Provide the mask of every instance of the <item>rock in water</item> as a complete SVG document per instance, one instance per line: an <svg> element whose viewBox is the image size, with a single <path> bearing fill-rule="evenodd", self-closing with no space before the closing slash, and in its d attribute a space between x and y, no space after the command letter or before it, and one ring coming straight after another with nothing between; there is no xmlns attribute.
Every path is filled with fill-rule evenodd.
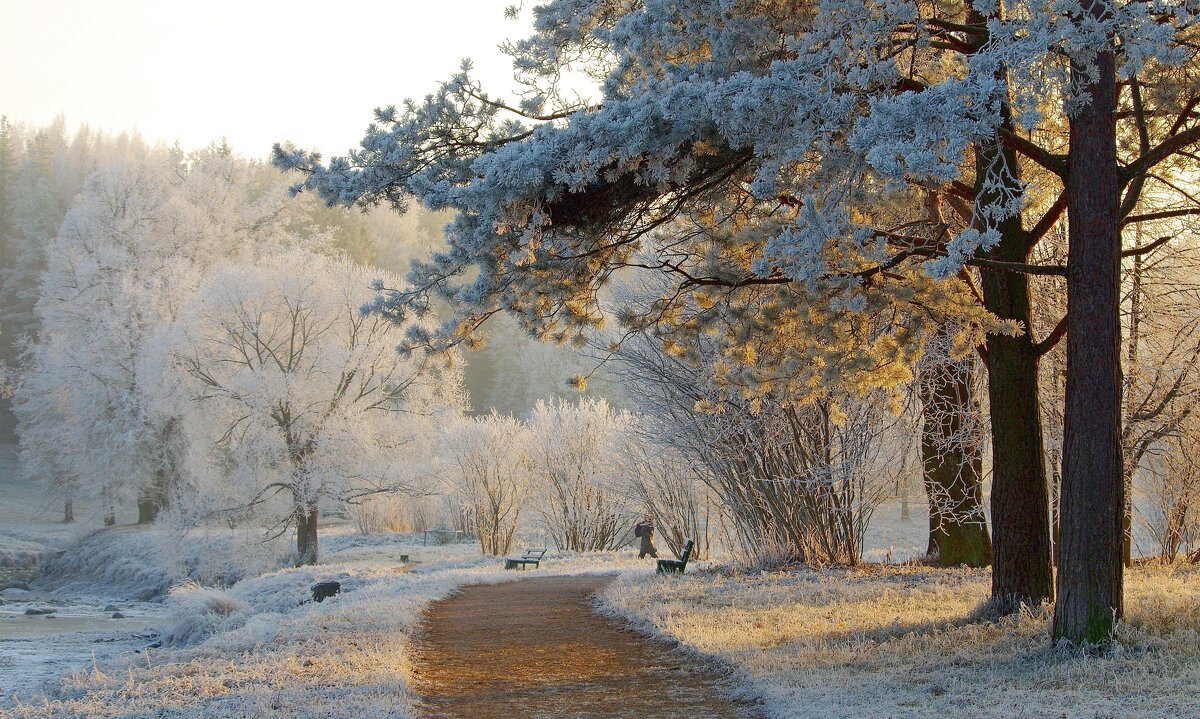
<svg viewBox="0 0 1200 719"><path fill-rule="evenodd" d="M336 581L326 581L315 584L311 587L312 597L314 601L321 602L325 599L336 595L340 593L340 583Z"/></svg>
<svg viewBox="0 0 1200 719"><path fill-rule="evenodd" d="M30 587L26 582L20 581L10 581L0 584L0 591L14 589L26 591L30 591Z"/></svg>
<svg viewBox="0 0 1200 719"><path fill-rule="evenodd" d="M121 619L126 618L124 617L126 616L119 612L114 612L111 616L112 619Z"/></svg>
<svg viewBox="0 0 1200 719"><path fill-rule="evenodd" d="M115 612L120 611L118 607L112 604L109 604L104 607L102 611L107 612Z"/></svg>
<svg viewBox="0 0 1200 719"><path fill-rule="evenodd" d="M42 608L29 608L25 610L24 614L29 616L46 615L54 614L57 610L56 609Z"/></svg>

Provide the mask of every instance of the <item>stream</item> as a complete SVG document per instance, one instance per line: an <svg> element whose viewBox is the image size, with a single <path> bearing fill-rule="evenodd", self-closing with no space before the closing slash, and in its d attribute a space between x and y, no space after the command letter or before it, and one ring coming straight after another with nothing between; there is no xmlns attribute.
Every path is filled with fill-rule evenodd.
<svg viewBox="0 0 1200 719"><path fill-rule="evenodd" d="M54 689L58 679L78 671L91 671L94 666L114 659L134 657L138 651L155 641L155 631L163 619L162 604L116 600L110 601L100 597L68 597L53 593L10 588L0 592L0 676L0 709L20 702L35 702L42 694ZM4 579L0 586L11 580Z"/></svg>

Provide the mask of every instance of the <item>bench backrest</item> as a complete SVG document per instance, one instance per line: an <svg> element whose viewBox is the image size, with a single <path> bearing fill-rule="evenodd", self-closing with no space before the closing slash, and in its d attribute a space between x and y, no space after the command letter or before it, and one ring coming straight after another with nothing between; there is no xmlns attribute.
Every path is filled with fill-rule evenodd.
<svg viewBox="0 0 1200 719"><path fill-rule="evenodd" d="M539 559L543 557L547 551L545 548L527 548L523 557L523 558L534 559Z"/></svg>
<svg viewBox="0 0 1200 719"><path fill-rule="evenodd" d="M683 549L679 560L685 564L687 563L694 548L694 543L692 539L686 539Z"/></svg>

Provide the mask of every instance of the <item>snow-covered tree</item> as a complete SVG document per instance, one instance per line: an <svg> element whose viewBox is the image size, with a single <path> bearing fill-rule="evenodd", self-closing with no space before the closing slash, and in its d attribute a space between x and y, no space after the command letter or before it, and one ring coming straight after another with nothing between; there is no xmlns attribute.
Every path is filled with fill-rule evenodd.
<svg viewBox="0 0 1200 719"><path fill-rule="evenodd" d="M168 488L177 473L179 422L172 413L149 411L154 392L141 375L149 338L160 328L173 322L204 274L219 263L249 261L255 254L307 241L283 230L292 208L281 196L279 181L270 168L243 160L220 146L190 154L142 146L138 156L102 162L86 181L48 249L36 310L40 334L27 353L27 369L14 402L20 419L24 464L31 476L58 479L78 490L104 497L106 520L113 520L116 504L138 501L140 520L147 521L168 501ZM65 457L57 454L62 447L70 448Z"/></svg>
<svg viewBox="0 0 1200 719"><path fill-rule="evenodd" d="M627 443L635 440L632 433L634 418L627 412L615 410L604 400L581 399L576 404L561 400L553 402L540 401L535 405L529 424L532 485L542 523L558 548L573 551L600 551L616 549L626 539L625 534L634 516L633 509L627 505L622 479L622 456Z"/></svg>
<svg viewBox="0 0 1200 719"><path fill-rule="evenodd" d="M502 415L494 411L490 415L463 418L460 422L447 423L441 436L439 455L443 460L443 476L449 489L460 496L469 512L471 523L483 553L500 556L509 551L515 534L521 523L522 512L529 497L532 465L529 450L529 429L512 415Z"/></svg>
<svg viewBox="0 0 1200 719"><path fill-rule="evenodd" d="M182 420L196 466L189 489L213 507L252 509L278 529L296 527L298 563L315 563L318 556L318 520L322 499L347 502L384 493L421 491L437 423L460 412L465 406L461 369L447 360L399 354L394 349L403 329L377 316L361 313L362 301L379 272L304 250L293 250L252 263L220 267L202 281L196 295L174 326L158 338L161 356L171 364L162 373L168 379L172 368L185 375L174 394L163 397L171 405L187 404Z"/></svg>
<svg viewBox="0 0 1200 719"><path fill-rule="evenodd" d="M1063 461L1063 563L1057 635L1087 641L1109 636L1112 622L1089 623L1089 606L1107 606L1120 616L1120 570L1107 565L1120 497L1118 306L1119 223L1130 220L1154 169L1191 161L1186 150L1200 141L1194 115L1196 4L1188 0L947 3L897 0L820 1L800 6L707 0L691 3L558 0L535 9L537 36L513 47L518 70L534 91L512 105L488 97L466 70L421 104L379 110L360 151L326 165L305 152L279 148L276 163L308 172L304 184L333 201L402 206L410 196L431 207L459 209L448 251L413 269L410 290L380 298L381 312L425 311L429 291L458 301L459 313L436 335L413 333L409 342L439 346L469 338L489 315L508 310L540 337L566 341L606 319L595 292L621 267L641 267L674 278L678 292L668 293L650 321L693 320L674 309L752 290L760 301L717 303L712 325L727 325L733 338L815 310L817 317L783 326L826 328L826 311L893 315L917 307L892 335L893 361L876 368L856 344L829 344L823 363L806 332L772 342L766 354L750 342L726 341L723 351L754 393L783 385L790 396L811 400L823 366L848 366L850 383L893 384L946 314L965 312L976 332L961 339L987 353L993 453L994 596L1036 602L1054 596L1044 456L1036 388L1038 359L1070 331ZM637 250L676 220L694 223L702 235L714 219L723 227L774 222L760 242L696 253L675 240L692 236L672 227L648 262ZM1033 337L1029 274L1065 276L1072 301L1067 319L1044 339ZM590 62L605 84L599 102L563 102L557 84L563 61ZM1071 216L1069 268L1032 265L1031 251L1065 210ZM776 369L792 352L807 361ZM979 303L957 301L971 291Z"/></svg>

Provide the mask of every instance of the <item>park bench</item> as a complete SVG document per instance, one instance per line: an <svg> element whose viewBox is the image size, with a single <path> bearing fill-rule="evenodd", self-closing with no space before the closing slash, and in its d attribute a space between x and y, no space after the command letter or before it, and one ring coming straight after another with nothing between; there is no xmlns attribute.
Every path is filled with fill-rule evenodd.
<svg viewBox="0 0 1200 719"><path fill-rule="evenodd" d="M686 566L694 548L694 543L692 539L687 539L684 544L683 550L678 560L661 559L657 561L657 566L656 573L684 573Z"/></svg>
<svg viewBox="0 0 1200 719"><path fill-rule="evenodd" d="M509 557L505 559L505 569L514 569L519 568L524 570L528 564L532 564L535 568L540 566L540 562L547 550L544 548L527 548L522 556L518 557Z"/></svg>

